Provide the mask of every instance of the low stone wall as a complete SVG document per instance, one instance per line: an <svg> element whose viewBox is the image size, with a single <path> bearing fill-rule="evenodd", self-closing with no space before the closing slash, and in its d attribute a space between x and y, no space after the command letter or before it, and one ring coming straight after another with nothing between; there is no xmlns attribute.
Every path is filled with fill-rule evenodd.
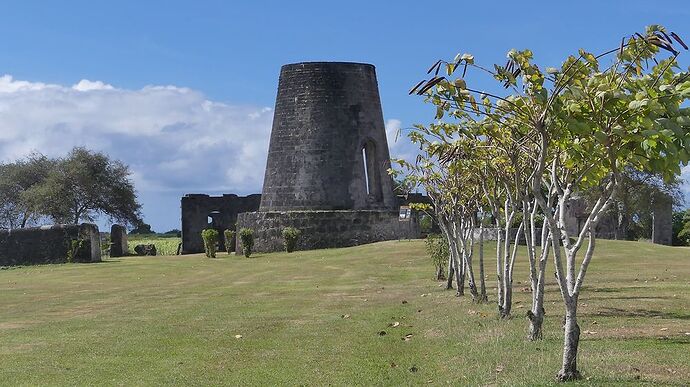
<svg viewBox="0 0 690 387"><path fill-rule="evenodd" d="M262 252L283 251L282 229L289 226L299 229L302 233L298 241L297 250L305 250L352 246L387 240L420 238L420 231L417 216L413 215L410 221L400 222L398 211L356 210L358 211L298 211L276 212L255 212L239 214L237 220L237 230L244 228L250 228L254 230L255 243L254 252ZM241 255L241 244L237 236L236 253Z"/></svg>
<svg viewBox="0 0 690 387"><path fill-rule="evenodd" d="M81 246L73 255L73 262L101 262L100 240L98 227L93 224L82 224L80 225L58 225L9 230L0 230L0 266L29 265L37 264L64 263L68 261L68 257L73 247L72 241L81 241Z"/></svg>

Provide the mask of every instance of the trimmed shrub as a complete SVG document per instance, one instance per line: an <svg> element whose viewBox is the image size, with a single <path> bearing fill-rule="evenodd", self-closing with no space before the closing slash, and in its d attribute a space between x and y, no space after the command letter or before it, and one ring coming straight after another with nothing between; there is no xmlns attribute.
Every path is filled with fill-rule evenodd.
<svg viewBox="0 0 690 387"><path fill-rule="evenodd" d="M254 239L253 230L248 228L242 228L239 232L240 239L243 253L246 258L250 257L252 253L252 249L254 244Z"/></svg>
<svg viewBox="0 0 690 387"><path fill-rule="evenodd" d="M219 234L217 230L213 229L204 229L201 234L202 238L204 242L204 248L206 256L210 258L216 258L217 245Z"/></svg>
<svg viewBox="0 0 690 387"><path fill-rule="evenodd" d="M449 256L449 247L445 238L438 234L429 234L425 241L427 253L428 253L436 270L436 280L445 280L445 266Z"/></svg>
<svg viewBox="0 0 690 387"><path fill-rule="evenodd" d="M293 252L296 248L297 242L302 232L298 229L293 227L287 227L283 229L282 234L284 247L286 252L289 253Z"/></svg>
<svg viewBox="0 0 690 387"><path fill-rule="evenodd" d="M230 254L235 251L236 247L236 234L234 230L226 229L225 231L224 229L225 244L226 250L228 254Z"/></svg>

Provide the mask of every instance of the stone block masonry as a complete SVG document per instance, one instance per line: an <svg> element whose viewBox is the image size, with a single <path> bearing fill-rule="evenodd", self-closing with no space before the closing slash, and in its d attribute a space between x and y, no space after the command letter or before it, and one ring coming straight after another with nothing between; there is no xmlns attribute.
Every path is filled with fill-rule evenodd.
<svg viewBox="0 0 690 387"><path fill-rule="evenodd" d="M395 209L397 202L392 190L393 182L387 171L391 165L374 65L369 64L334 62L305 62L285 65L281 68L261 203L260 211Z"/></svg>
<svg viewBox="0 0 690 387"><path fill-rule="evenodd" d="M72 262L101 262L100 238L98 227L93 224L82 224L80 225L58 225L9 230L0 230L0 266L30 265L39 264L64 263L68 262L68 257L72 256Z"/></svg>
<svg viewBox="0 0 690 387"><path fill-rule="evenodd" d="M420 233L419 224L415 215L410 221L400 222L398 211L372 210L351 210L347 211L300 211L244 213L239 215L237 223L238 230L242 228L249 228L254 230L255 243L254 251L259 252L283 251L282 229L289 226L294 227L302 231L300 238L297 245L297 250L306 250L326 248L353 246L387 240L418 238ZM238 237L236 249L237 254L241 254L241 244Z"/></svg>
<svg viewBox="0 0 690 387"><path fill-rule="evenodd" d="M221 237L219 241L219 251L225 250L223 237L225 228L234 230L238 213L258 210L261 198L259 194L250 195L243 197L232 194L228 194L220 196L211 196L203 194L188 194L181 198L182 230L182 254L199 253L204 251L203 240L201 236L202 229L211 228L216 229Z"/></svg>
<svg viewBox="0 0 690 387"><path fill-rule="evenodd" d="M128 248L128 244L127 233L125 227L117 224L113 224L111 228L110 239L111 237L110 257L118 257L125 256L129 254Z"/></svg>

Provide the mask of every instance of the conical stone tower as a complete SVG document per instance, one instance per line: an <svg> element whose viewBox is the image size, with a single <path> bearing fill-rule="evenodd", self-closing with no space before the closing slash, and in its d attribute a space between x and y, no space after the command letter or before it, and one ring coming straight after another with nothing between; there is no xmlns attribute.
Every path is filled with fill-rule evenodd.
<svg viewBox="0 0 690 387"><path fill-rule="evenodd" d="M303 231L299 247L305 249L348 246L383 240L417 236L419 232L416 222L399 222L398 201L393 192L393 182L387 171L390 167L390 159L374 65L369 64L334 62L307 62L285 65L281 69L261 202L259 212L240 214L238 218L238 229L244 227L255 229L255 251L273 251L282 249L282 229L290 225Z"/></svg>

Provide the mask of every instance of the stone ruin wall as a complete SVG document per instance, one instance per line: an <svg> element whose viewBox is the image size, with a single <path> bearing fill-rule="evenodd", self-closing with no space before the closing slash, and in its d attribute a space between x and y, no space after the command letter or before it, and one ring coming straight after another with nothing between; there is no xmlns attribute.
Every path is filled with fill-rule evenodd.
<svg viewBox="0 0 690 387"><path fill-rule="evenodd" d="M120 257L129 255L128 246L127 232L125 227L121 225L115 224L111 226L110 238L111 242L110 249L110 257Z"/></svg>
<svg viewBox="0 0 690 387"><path fill-rule="evenodd" d="M73 262L101 262L100 237L98 227L94 224L82 224L80 225L57 225L7 230L0 230L0 266L30 265L41 264L64 263L68 262L68 256L74 240L82 240L82 246L74 257Z"/></svg>
<svg viewBox="0 0 690 387"><path fill-rule="evenodd" d="M203 194L187 194L181 200L182 232L182 254L199 253L204 251L203 242L201 235L202 230L210 227L216 229L219 233L219 250L225 250L224 229L230 229L234 230L238 213L258 211L262 195L255 194L242 197L232 194L228 194L220 196L211 196Z"/></svg>
<svg viewBox="0 0 690 387"><path fill-rule="evenodd" d="M399 221L399 211L350 210L352 211L300 211L243 213L238 216L238 226L250 228L254 230L255 243L254 252L270 252L283 250L283 241L282 232L283 228L290 226L302 231L296 250L305 250L353 246L387 240L406 239L418 238L420 233L417 215L409 221ZM238 236L236 247L236 254L242 254L241 244Z"/></svg>

